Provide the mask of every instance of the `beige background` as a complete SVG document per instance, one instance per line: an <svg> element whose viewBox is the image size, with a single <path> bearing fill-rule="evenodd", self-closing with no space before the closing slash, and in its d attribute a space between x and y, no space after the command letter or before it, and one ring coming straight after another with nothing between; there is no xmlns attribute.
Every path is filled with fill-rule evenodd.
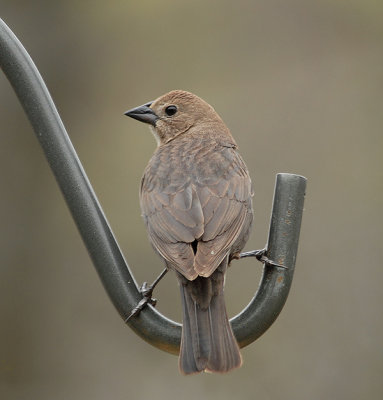
<svg viewBox="0 0 383 400"><path fill-rule="evenodd" d="M297 266L292 290L282 314L265 336L243 350L244 367L226 376L201 375L187 378L178 375L177 358L147 345L123 324L105 293L26 118L7 80L0 75L0 186L0 398L5 399L236 399L381 399L383 395L382 252L383 58L383 3L371 0L179 1L51 2L2 0L1 15L27 48L44 78L127 259L138 281L152 280L163 267L148 245L138 203L138 190L141 174L156 145L147 127L122 115L124 111L176 88L193 91L213 105L231 129L254 179L256 228L246 249L261 248L266 239L275 176L277 172L299 173L309 179ZM227 304L232 316L245 306L258 286L261 266L251 260L235 264L227 278ZM161 312L180 321L178 290L174 277L169 275L156 292Z"/></svg>

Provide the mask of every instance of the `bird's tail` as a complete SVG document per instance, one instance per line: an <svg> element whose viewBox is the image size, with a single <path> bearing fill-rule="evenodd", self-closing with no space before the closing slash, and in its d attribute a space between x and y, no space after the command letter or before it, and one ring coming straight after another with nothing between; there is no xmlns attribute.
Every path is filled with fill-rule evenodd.
<svg viewBox="0 0 383 400"><path fill-rule="evenodd" d="M179 365L182 374L190 374L202 371L224 373L241 365L242 361L238 345L231 328L228 318L224 301L224 273L218 269L209 278L198 277L193 281L188 281L184 278L179 276L183 309L183 323Z"/></svg>

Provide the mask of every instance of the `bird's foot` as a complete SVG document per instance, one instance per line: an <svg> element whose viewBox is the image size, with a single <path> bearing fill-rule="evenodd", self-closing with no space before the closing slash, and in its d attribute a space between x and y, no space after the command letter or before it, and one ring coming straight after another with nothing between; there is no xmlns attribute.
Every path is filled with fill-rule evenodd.
<svg viewBox="0 0 383 400"><path fill-rule="evenodd" d="M139 303L134 307L129 316L125 320L125 324L133 317L138 315L141 311L143 309L149 304L155 307L157 303L157 299L152 298L153 291L157 284L161 280L168 270L166 268L156 279L150 286L146 281L140 287L139 291L143 296Z"/></svg>
<svg viewBox="0 0 383 400"><path fill-rule="evenodd" d="M272 260L271 260L266 256L267 250L265 247L264 249L258 250L254 250L242 253L239 254L239 259L249 257L254 257L259 261L265 264L265 266L271 266L284 269L288 269L288 267L287 267Z"/></svg>
<svg viewBox="0 0 383 400"><path fill-rule="evenodd" d="M150 304L154 307L156 305L157 301L156 299L152 298L153 289L154 289L152 285L148 285L148 283L144 282L140 288L140 290L139 290L143 297L140 301L134 308L131 312L127 319L124 321L127 322L133 317L139 314L142 309L148 304Z"/></svg>

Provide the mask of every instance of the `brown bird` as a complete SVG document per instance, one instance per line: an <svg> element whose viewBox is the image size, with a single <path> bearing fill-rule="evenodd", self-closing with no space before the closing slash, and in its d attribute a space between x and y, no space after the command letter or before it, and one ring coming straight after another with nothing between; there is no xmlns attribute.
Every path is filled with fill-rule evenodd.
<svg viewBox="0 0 383 400"><path fill-rule="evenodd" d="M240 252L248 239L253 219L251 182L247 168L237 150L237 146L229 130L214 109L202 99L188 92L176 90L163 95L154 101L128 111L126 115L151 125L158 146L145 170L141 183L140 204L151 244L165 262L167 268L175 271L179 280L183 309L183 324L179 363L181 373L188 374L204 371L223 373L240 366L242 362L238 344L233 334L226 310L224 299L224 279L226 270L232 259L238 258Z"/></svg>

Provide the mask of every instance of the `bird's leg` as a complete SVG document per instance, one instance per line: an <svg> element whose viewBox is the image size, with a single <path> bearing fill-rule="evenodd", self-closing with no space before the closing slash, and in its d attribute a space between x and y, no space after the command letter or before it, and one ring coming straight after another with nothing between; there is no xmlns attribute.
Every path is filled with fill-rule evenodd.
<svg viewBox="0 0 383 400"><path fill-rule="evenodd" d="M288 267L287 267L269 259L266 255L267 254L267 250L265 247L264 249L258 250L254 250L242 253L240 253L238 258L240 259L248 257L256 257L257 260L265 264L265 266L271 266L279 268L288 269Z"/></svg>
<svg viewBox="0 0 383 400"><path fill-rule="evenodd" d="M156 286L163 277L164 277L168 270L166 267L150 286L147 282L143 283L139 290L143 297L133 310L131 311L130 315L126 318L125 323L127 322L133 317L139 314L140 312L148 303L154 306L156 305L157 301L156 299L152 298L153 291Z"/></svg>

